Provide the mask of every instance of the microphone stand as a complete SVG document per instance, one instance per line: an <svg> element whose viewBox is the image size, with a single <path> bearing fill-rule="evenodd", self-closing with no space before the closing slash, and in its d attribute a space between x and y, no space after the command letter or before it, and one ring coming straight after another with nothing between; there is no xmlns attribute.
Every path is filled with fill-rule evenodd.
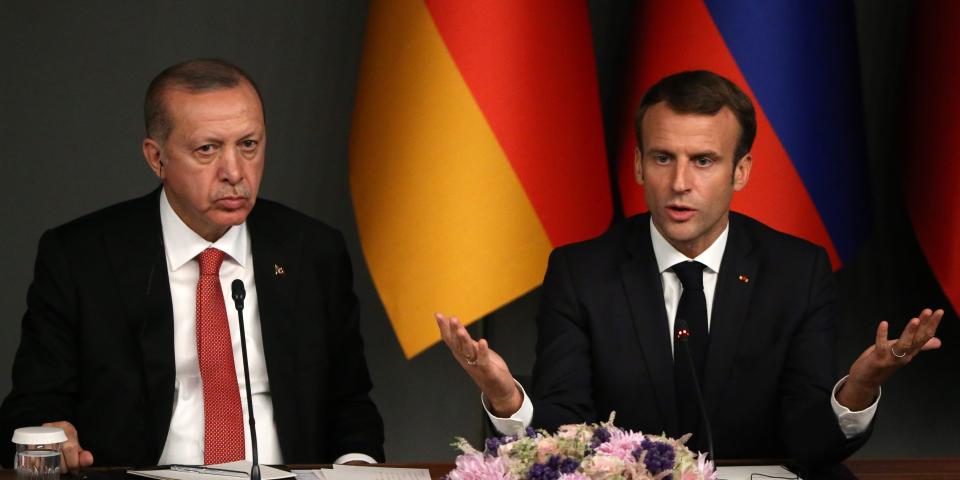
<svg viewBox="0 0 960 480"><path fill-rule="evenodd" d="M235 302L236 309L238 314L242 356L244 371L244 377L246 384L246 392L251 442L252 460L252 465L250 473L250 480L261 480L260 466L258 460L258 450L252 399L252 391L249 373L249 369L246 344L245 331L242 312L244 307L245 291L242 280L237 279L232 282L232 296Z"/></svg>
<svg viewBox="0 0 960 480"><path fill-rule="evenodd" d="M686 321L682 319L677 319L677 331L676 335L679 345L684 350L688 365L694 384L696 397L701 417L705 427L709 456L715 463L716 459L715 450L713 442L712 431L705 407L705 403L701 393L699 380L697 376L696 369L687 343L689 338L690 334Z"/></svg>

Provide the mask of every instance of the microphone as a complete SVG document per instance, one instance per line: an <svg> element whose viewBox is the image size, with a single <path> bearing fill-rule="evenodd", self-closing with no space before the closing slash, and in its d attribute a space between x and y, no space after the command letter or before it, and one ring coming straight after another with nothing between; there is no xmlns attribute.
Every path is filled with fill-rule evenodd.
<svg viewBox="0 0 960 480"><path fill-rule="evenodd" d="M686 321L678 317L676 321L676 328L677 346L684 350L691 376L694 384L697 402L706 433L708 453L712 460L716 461L715 449L713 442L712 431L707 414L704 401L702 396L699 382L693 360L687 342L691 334Z"/></svg>
<svg viewBox="0 0 960 480"><path fill-rule="evenodd" d="M247 353L244 324L242 312L244 307L245 291L243 282L239 279L235 279L231 285L232 291L232 295L238 315L244 375L246 386L246 392L251 442L252 460L252 467L250 473L250 480L261 480L261 475L258 460L258 452L257 439L253 406L252 399L252 391L249 373L249 367Z"/></svg>

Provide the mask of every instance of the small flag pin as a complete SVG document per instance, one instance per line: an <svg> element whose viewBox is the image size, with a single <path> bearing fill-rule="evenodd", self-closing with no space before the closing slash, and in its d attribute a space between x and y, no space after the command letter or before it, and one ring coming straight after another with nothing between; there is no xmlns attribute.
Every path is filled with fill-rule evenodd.
<svg viewBox="0 0 960 480"><path fill-rule="evenodd" d="M284 267L280 265L276 264L274 266L274 272L275 276L280 277L282 277L286 275L286 273Z"/></svg>
<svg viewBox="0 0 960 480"><path fill-rule="evenodd" d="M750 278L747 276L742 274L738 276L738 280L742 282L743 283L748 283L750 282Z"/></svg>

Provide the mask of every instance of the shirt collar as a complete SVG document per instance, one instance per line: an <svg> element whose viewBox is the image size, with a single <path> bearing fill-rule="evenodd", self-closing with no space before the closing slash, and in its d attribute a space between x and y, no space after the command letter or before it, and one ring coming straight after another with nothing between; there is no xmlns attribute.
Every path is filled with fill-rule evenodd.
<svg viewBox="0 0 960 480"><path fill-rule="evenodd" d="M714 273L718 273L727 241L730 225L729 221L717 239L703 252L694 259L689 258L674 248L662 235L655 226L651 216L650 224L651 239L660 274L676 264L685 261L694 260L701 263Z"/></svg>
<svg viewBox="0 0 960 480"><path fill-rule="evenodd" d="M208 247L213 247L222 251L232 260L243 267L249 251L249 245L245 222L229 228L223 236L214 242L207 241L187 226L173 209L168 200L163 188L160 195L160 214L163 238L168 265L171 271L175 271L193 259Z"/></svg>

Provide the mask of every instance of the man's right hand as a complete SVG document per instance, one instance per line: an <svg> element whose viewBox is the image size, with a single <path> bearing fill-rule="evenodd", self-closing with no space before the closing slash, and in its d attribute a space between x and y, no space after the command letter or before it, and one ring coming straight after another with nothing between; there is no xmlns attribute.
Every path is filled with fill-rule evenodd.
<svg viewBox="0 0 960 480"><path fill-rule="evenodd" d="M475 342L456 316L446 317L439 312L435 315L443 340L457 361L478 386L489 403L493 415L504 418L509 417L519 410L523 402L523 397L512 376L506 363L497 353L490 349L485 338Z"/></svg>
<svg viewBox="0 0 960 480"><path fill-rule="evenodd" d="M64 421L43 423L43 427L58 427L64 430L68 440L62 445L61 466L61 470L66 470L72 473L78 473L81 467L88 467L92 465L94 460L93 456L91 452L83 449L80 445L76 428L70 422Z"/></svg>

